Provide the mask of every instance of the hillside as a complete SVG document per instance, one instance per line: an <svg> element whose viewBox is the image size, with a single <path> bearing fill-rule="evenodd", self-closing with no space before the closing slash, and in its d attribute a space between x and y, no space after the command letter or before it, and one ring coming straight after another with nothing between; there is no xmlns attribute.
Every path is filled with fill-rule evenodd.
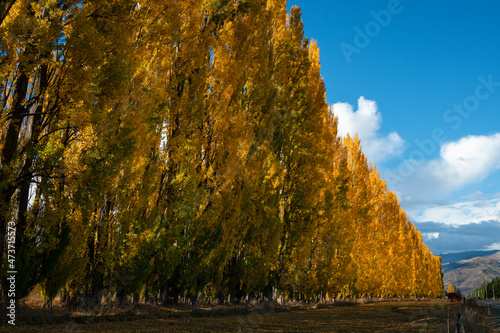
<svg viewBox="0 0 500 333"><path fill-rule="evenodd" d="M498 250L493 250L489 251L468 251L453 253L440 254L441 259L443 266L443 272L448 271L450 270L449 266L445 267L445 264L454 263L464 260L471 259L471 258L488 256L494 254L498 252Z"/></svg>
<svg viewBox="0 0 500 333"><path fill-rule="evenodd" d="M485 281L490 281L494 278L500 276L500 252L496 252L496 253L484 256L480 256L468 259L447 263L443 262L442 266L444 277L443 276L445 286L451 283L455 285L461 292L467 294L479 286Z"/></svg>

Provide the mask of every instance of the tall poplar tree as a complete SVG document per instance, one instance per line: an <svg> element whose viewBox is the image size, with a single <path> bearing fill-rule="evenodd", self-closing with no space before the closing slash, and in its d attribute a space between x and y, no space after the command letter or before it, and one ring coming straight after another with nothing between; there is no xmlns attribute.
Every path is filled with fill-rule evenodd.
<svg viewBox="0 0 500 333"><path fill-rule="evenodd" d="M0 233L7 233L7 225L16 225L16 269L20 277L16 292L22 299L38 284L48 306L60 290L66 303L99 306L103 299L120 303L160 297L163 303L177 302L181 296L240 301L246 296L297 298L377 296L439 296L443 285L439 258L433 256L373 165L368 164L358 137L339 138L335 110L327 108L324 82L320 75L319 46L305 38L299 7L286 11L286 2L275 0L235 1L226 0L54 1L4 1L0 6ZM7 253L5 238L0 238L2 290L5 297Z"/></svg>

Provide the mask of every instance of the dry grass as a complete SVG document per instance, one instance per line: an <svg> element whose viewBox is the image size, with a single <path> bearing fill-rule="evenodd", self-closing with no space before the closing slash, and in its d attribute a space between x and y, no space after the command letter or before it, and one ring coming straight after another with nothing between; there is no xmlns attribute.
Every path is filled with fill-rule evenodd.
<svg viewBox="0 0 500 333"><path fill-rule="evenodd" d="M420 332L447 332L448 312L450 320L450 332L455 332L457 314L462 308L462 303L451 303L446 300L407 301L399 301L371 303L337 302L333 304L322 303L310 306L298 303L285 306L271 303L266 303L247 306L203 307L180 306L167 308L141 304L124 308L102 307L100 311L78 312L70 312L56 304L52 311L29 305L23 306L18 313L18 324L15 328L6 326L0 327L2 332ZM488 328L483 329L481 308L471 304L466 310L465 315L467 332L488 332Z"/></svg>
<svg viewBox="0 0 500 333"><path fill-rule="evenodd" d="M492 318L487 318L487 308L481 305L479 305L474 301L469 301L466 308L462 311L464 312L463 319L465 330L465 332L475 332L479 333L488 332L493 332L493 320L487 320Z"/></svg>

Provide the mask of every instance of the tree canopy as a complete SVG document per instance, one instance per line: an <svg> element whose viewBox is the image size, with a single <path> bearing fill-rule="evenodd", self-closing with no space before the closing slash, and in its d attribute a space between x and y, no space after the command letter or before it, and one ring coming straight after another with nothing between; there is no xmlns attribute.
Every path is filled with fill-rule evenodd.
<svg viewBox="0 0 500 333"><path fill-rule="evenodd" d="M66 301L100 304L103 297L124 302L128 295L160 295L164 303L175 302L180 294L216 299L238 300L252 293L272 298L279 294L288 299L347 296L440 296L443 290L440 259L432 254L373 165L369 164L356 137L338 137L335 113L327 106L317 44L305 38L299 7L286 11L286 1L268 0L236 1L222 0L150 1L41 0L5 2L0 9L0 233L6 233L9 221L16 225L17 299L23 298L38 284L48 302L61 291ZM2 236L0 244L3 297L6 290L7 244Z"/></svg>

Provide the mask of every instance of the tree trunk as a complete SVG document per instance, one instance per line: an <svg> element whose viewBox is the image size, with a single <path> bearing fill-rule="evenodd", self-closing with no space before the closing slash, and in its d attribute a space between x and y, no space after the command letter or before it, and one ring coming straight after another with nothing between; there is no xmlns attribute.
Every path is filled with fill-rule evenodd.
<svg viewBox="0 0 500 333"><path fill-rule="evenodd" d="M47 77L48 65L43 65L38 68L34 85L37 90L37 95L31 99L36 101L28 111L25 107L15 109L12 115L13 119L13 126L9 126L9 130L12 128L11 134L12 138L7 140L10 148L2 150L2 166L6 166L14 159L15 151L19 149L20 128L18 128L26 116L27 121L24 130L22 152L24 156L20 156L24 161L21 170L17 176L17 181L18 187L16 221L16 249L18 250L17 257L19 258L16 270L25 276L24 282L19 286L16 294L23 298L31 288L37 281L38 274L35 270L32 274L33 268L25 251L24 242L29 241L25 236L27 225L27 214L29 206L30 192L33 176L33 161L36 155L34 148L42 130L43 122L42 111L43 113L43 96L48 84ZM7 197L4 201L9 203L11 199ZM4 152L6 155L4 161ZM25 113L29 111L29 115Z"/></svg>
<svg viewBox="0 0 500 333"><path fill-rule="evenodd" d="M173 304L176 305L178 304L179 300L179 291L176 289L174 289L173 292Z"/></svg>
<svg viewBox="0 0 500 333"><path fill-rule="evenodd" d="M27 111L23 105L27 91L29 79L25 73L21 71L16 81L11 110L8 115L9 123L6 133L4 142L1 153L0 166L0 178L1 180L0 187L0 255L3 255L5 248L5 237L7 222L7 215L12 197L16 189L16 185L12 182L16 180L11 178L11 171L9 168L13 160L18 147L19 135L23 118L23 114ZM3 269L3 260L0 264Z"/></svg>
<svg viewBox="0 0 500 333"><path fill-rule="evenodd" d="M137 305L139 302L140 298L140 294L138 293L134 293L133 298L133 305Z"/></svg>
<svg viewBox="0 0 500 333"><path fill-rule="evenodd" d="M224 294L221 292L220 292L218 297L219 303L220 305L224 305L225 299Z"/></svg>
<svg viewBox="0 0 500 333"><path fill-rule="evenodd" d="M148 304L149 300L149 283L147 280L146 282L144 296L144 304Z"/></svg>
<svg viewBox="0 0 500 333"><path fill-rule="evenodd" d="M16 1L17 0L8 0L10 1L6 1L1 5L0 12L0 24L1 26L3 22L5 18L6 18L12 7Z"/></svg>
<svg viewBox="0 0 500 333"><path fill-rule="evenodd" d="M88 293L87 291L88 287L85 287L85 290L83 292L81 301L80 308L87 308L88 306Z"/></svg>
<svg viewBox="0 0 500 333"><path fill-rule="evenodd" d="M125 300L126 296L125 292L125 288L122 287L117 291L116 296L118 303L119 306L122 307L125 305Z"/></svg>
<svg viewBox="0 0 500 333"><path fill-rule="evenodd" d="M101 273L96 279L93 284L92 289L91 301L92 305L99 307L100 307L102 302L103 284L104 277Z"/></svg>
<svg viewBox="0 0 500 333"><path fill-rule="evenodd" d="M198 293L197 293L189 298L191 298L191 304L196 307L197 305L198 297Z"/></svg>
<svg viewBox="0 0 500 333"><path fill-rule="evenodd" d="M163 292L163 306L165 306L169 305L169 301L168 298L169 296L168 287L164 287Z"/></svg>

